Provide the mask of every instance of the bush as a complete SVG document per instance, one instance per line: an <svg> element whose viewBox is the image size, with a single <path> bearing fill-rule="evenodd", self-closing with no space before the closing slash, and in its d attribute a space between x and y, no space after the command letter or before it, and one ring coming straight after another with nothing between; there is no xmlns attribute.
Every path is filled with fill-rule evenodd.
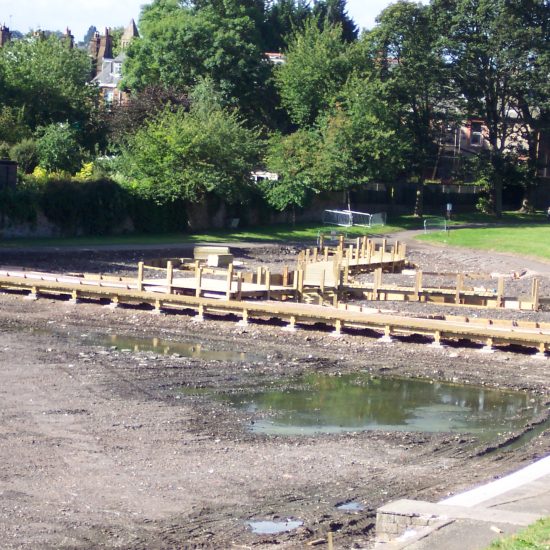
<svg viewBox="0 0 550 550"><path fill-rule="evenodd" d="M68 180L49 180L45 186L41 198L41 206L46 217L53 223L58 226L65 235L83 234L88 235L105 235L113 232L119 224L123 222L127 214L126 206L127 200L125 191L115 183L109 180L104 179L84 182Z"/></svg>
<svg viewBox="0 0 550 550"><path fill-rule="evenodd" d="M38 164L38 153L36 141L32 139L24 139L10 148L10 158L18 163L20 170L25 174L31 174Z"/></svg>
<svg viewBox="0 0 550 550"><path fill-rule="evenodd" d="M39 161L40 166L50 172L65 171L73 175L80 168L83 158L83 151L77 141L75 131L66 124L52 124L42 128L38 132L37 148Z"/></svg>

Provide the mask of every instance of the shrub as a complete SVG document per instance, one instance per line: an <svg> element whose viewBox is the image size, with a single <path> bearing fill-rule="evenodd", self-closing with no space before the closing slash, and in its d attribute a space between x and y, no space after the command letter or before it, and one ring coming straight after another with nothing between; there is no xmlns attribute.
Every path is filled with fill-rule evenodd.
<svg viewBox="0 0 550 550"><path fill-rule="evenodd" d="M10 148L10 158L18 163L20 169L24 174L31 174L38 164L38 153L36 141L32 139L24 139Z"/></svg>

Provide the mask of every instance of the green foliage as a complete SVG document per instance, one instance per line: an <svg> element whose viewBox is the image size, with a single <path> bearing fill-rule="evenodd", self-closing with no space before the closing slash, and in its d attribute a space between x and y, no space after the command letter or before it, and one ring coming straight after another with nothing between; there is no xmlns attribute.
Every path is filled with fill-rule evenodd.
<svg viewBox="0 0 550 550"><path fill-rule="evenodd" d="M4 227L8 221L11 223L23 223L32 224L36 221L38 209L38 193L36 188L31 184L24 184L11 188L5 188L0 191L0 227Z"/></svg>
<svg viewBox="0 0 550 550"><path fill-rule="evenodd" d="M4 105L0 109L0 140L10 144L14 144L31 136L31 129L26 125L24 107L12 107Z"/></svg>
<svg viewBox="0 0 550 550"><path fill-rule="evenodd" d="M39 129L36 145L38 156L40 166L50 172L63 171L73 174L78 170L81 165L83 157L83 152L76 139L76 132L65 123L57 123Z"/></svg>
<svg viewBox="0 0 550 550"><path fill-rule="evenodd" d="M34 38L12 41L0 49L0 74L4 75L3 101L8 107L21 109L25 123L33 132L37 127L56 122L68 121L84 123L87 119L92 106L97 96L97 89L86 85L90 77L91 63L86 51L68 48L65 43L54 36L45 39Z"/></svg>
<svg viewBox="0 0 550 550"><path fill-rule="evenodd" d="M517 533L494 542L489 546L487 550L548 550L550 543L550 518L547 517L539 520Z"/></svg>
<svg viewBox="0 0 550 550"><path fill-rule="evenodd" d="M111 233L125 218L127 201L126 194L122 188L110 180L100 180L81 182L66 180L49 180L43 188L40 201L41 208L48 219L59 227L65 235L73 235L81 233L88 235L103 235Z"/></svg>
<svg viewBox="0 0 550 550"><path fill-rule="evenodd" d="M291 38L286 56L286 63L277 68L275 77L283 105L287 110L292 121L299 126L312 126L321 112L333 106L339 91L347 79L351 71L349 51L349 46L343 41L341 26L328 26L320 31L316 19L310 18L306 23L304 29L295 33Z"/></svg>
<svg viewBox="0 0 550 550"><path fill-rule="evenodd" d="M279 181L265 180L259 183L260 188L269 204L278 210L284 210L289 207L301 207L305 206L313 194L320 191L320 187L315 181L315 162L320 143L320 135L314 130L301 129L290 135L286 136L276 135L271 138L266 161L269 170L279 175Z"/></svg>
<svg viewBox="0 0 550 550"><path fill-rule="evenodd" d="M259 156L260 146L257 132L246 128L237 113L220 106L213 97L207 98L203 96L192 102L191 111L167 109L150 121L132 137L120 160L119 167L122 173L130 179L132 189L141 196L150 198L162 205L181 199L198 203L208 194L214 194L229 202L239 201L245 195L250 183L250 174Z"/></svg>
<svg viewBox="0 0 550 550"><path fill-rule="evenodd" d="M129 48L124 70L124 84L134 91L143 90L146 86L160 83L174 89L187 90L193 87L200 78L210 78L217 88L221 91L246 113L259 120L266 106L268 92L266 84L271 69L264 58L259 42L259 33L255 22L246 8L238 3L202 3L196 8L174 1L156 0L143 10L140 22L142 38L134 40Z"/></svg>
<svg viewBox="0 0 550 550"><path fill-rule="evenodd" d="M38 164L39 161L37 145L35 139L24 139L10 148L10 158L18 163L18 167L24 174L31 174Z"/></svg>

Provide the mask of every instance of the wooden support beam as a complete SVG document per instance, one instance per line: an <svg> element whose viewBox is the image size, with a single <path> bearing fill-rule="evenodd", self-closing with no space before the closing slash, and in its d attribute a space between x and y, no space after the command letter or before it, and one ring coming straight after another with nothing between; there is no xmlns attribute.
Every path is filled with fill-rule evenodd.
<svg viewBox="0 0 550 550"><path fill-rule="evenodd" d="M248 311L245 307L242 311L242 316L241 320L237 323L238 325L244 327L248 326L249 322L248 321Z"/></svg>
<svg viewBox="0 0 550 550"><path fill-rule="evenodd" d="M173 264L171 260L167 260L166 275L167 294L172 294L173 289L172 284L173 286Z"/></svg>
<svg viewBox="0 0 550 550"><path fill-rule="evenodd" d="M266 291L266 299L269 300L271 299L271 274L269 269L266 269L265 279Z"/></svg>
<svg viewBox="0 0 550 550"><path fill-rule="evenodd" d="M240 301L242 300L242 288L243 280L242 273L239 273L237 279L237 300Z"/></svg>
<svg viewBox="0 0 550 550"><path fill-rule="evenodd" d="M74 288L71 292L71 297L69 300L69 304L74 305L78 304L79 302L79 294L77 290L75 289Z"/></svg>
<svg viewBox="0 0 550 550"><path fill-rule="evenodd" d="M438 349L442 349L444 347L441 343L441 332L437 330L433 333L434 340L430 346Z"/></svg>
<svg viewBox="0 0 550 550"><path fill-rule="evenodd" d="M384 335L378 340L384 343L389 343L393 342L393 339L391 335L391 326L389 325L385 325L384 330Z"/></svg>
<svg viewBox="0 0 550 550"><path fill-rule="evenodd" d="M422 290L422 272L423 271L420 270L416 271L414 289L414 295L417 300L421 299L420 298L420 293Z"/></svg>
<svg viewBox="0 0 550 550"><path fill-rule="evenodd" d="M154 303L154 308L152 312L154 314L159 315L163 313L162 308L162 302L160 299L156 299Z"/></svg>
<svg viewBox="0 0 550 550"><path fill-rule="evenodd" d="M204 322L204 317L205 309L203 304L199 304L197 308L197 315L194 316L192 320L195 322Z"/></svg>
<svg viewBox="0 0 550 550"><path fill-rule="evenodd" d="M533 310L537 311L538 310L540 306L539 299L539 286L540 286L538 278L534 278L532 282L531 297L532 302L533 306Z"/></svg>
<svg viewBox="0 0 550 550"><path fill-rule="evenodd" d="M144 262L138 262L138 266L137 285L137 290L142 292L143 288L143 282L144 266Z"/></svg>
<svg viewBox="0 0 550 550"><path fill-rule="evenodd" d="M120 303L118 295L114 295L110 297L110 302L108 306L111 309L117 309L120 305Z"/></svg>
<svg viewBox="0 0 550 550"><path fill-rule="evenodd" d="M282 328L283 331L291 332L295 332L297 330L296 325L296 317L292 315L292 316L289 317L289 324Z"/></svg>
<svg viewBox="0 0 550 550"><path fill-rule="evenodd" d="M290 286L289 285L289 269L287 265L285 265L283 269L282 283L284 287Z"/></svg>
<svg viewBox="0 0 550 550"><path fill-rule="evenodd" d="M196 285L195 290L195 294L196 298L201 296L202 286L203 267L197 267L195 271L195 281Z"/></svg>
<svg viewBox="0 0 550 550"><path fill-rule="evenodd" d="M343 323L341 320L337 319L335 322L335 327L331 335L335 337L340 337L342 334Z"/></svg>
<svg viewBox="0 0 550 550"><path fill-rule="evenodd" d="M227 275L226 282L227 283L226 290L226 300L230 300L231 299L232 291L232 287L233 277L234 267L232 262L228 267L227 271Z"/></svg>
<svg viewBox="0 0 550 550"><path fill-rule="evenodd" d="M504 307L504 279L503 275L498 277L497 290L497 295L496 299L497 303L497 307Z"/></svg>
<svg viewBox="0 0 550 550"><path fill-rule="evenodd" d="M460 304L461 302L461 294L463 290L464 284L464 277L463 273L458 273L456 277L455 299L455 304Z"/></svg>

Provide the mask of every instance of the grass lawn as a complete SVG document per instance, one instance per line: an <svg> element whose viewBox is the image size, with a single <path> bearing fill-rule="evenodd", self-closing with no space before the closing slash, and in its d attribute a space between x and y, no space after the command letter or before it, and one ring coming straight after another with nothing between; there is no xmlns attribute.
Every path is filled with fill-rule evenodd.
<svg viewBox="0 0 550 550"><path fill-rule="evenodd" d="M418 237L422 241L437 242L449 245L501 252L508 252L550 260L550 224L534 224L532 225L521 225L484 227L457 229L451 228L448 233L440 232L429 233Z"/></svg>
<svg viewBox="0 0 550 550"><path fill-rule="evenodd" d="M237 242L272 242L315 241L320 231L328 234L332 231L344 233L351 238L367 235L389 234L408 229L419 230L423 228L423 220L412 216L391 216L388 225L369 228L356 226L350 227L327 226L319 223L300 224L294 225L284 224L246 228L230 229L191 233L149 234L135 234L100 237L56 238L32 238L0 239L0 248L55 246L55 247L74 246L145 245L165 245L203 242L208 243ZM550 229L542 222L546 218L541 214L534 216L525 216L515 213L505 213L500 223L504 223L515 231L519 229L525 230L532 228L535 232ZM425 236L429 240L444 241L461 246L472 246L497 250L493 245L484 246L469 242L463 243L458 237L464 230L451 231L449 236L435 233ZM481 223L494 224L494 219L476 213L459 216L451 223L457 224L472 223ZM488 229L471 230L479 239ZM513 250L509 246L506 250L534 255L533 251ZM509 236L501 238L504 244L510 244ZM533 236L527 236L526 240L531 244ZM549 237L546 233L539 238ZM505 227L499 227L499 231L505 230ZM513 242L517 239L514 232Z"/></svg>
<svg viewBox="0 0 550 550"><path fill-rule="evenodd" d="M514 535L494 542L489 546L487 550L550 550L550 518L545 518L540 520Z"/></svg>
<svg viewBox="0 0 550 550"><path fill-rule="evenodd" d="M315 241L320 231L328 234L332 231L344 233L350 238L381 233L390 233L407 228L420 228L422 221L411 217L399 217L392 225L380 226L375 226L371 228L361 227L346 227L328 226L320 224L275 225L240 229L212 230L207 232L159 234L136 234L100 237L58 238L21 238L0 240L0 248L55 246L60 247L67 246L150 245L177 244L204 242L246 242L259 241L272 242Z"/></svg>

